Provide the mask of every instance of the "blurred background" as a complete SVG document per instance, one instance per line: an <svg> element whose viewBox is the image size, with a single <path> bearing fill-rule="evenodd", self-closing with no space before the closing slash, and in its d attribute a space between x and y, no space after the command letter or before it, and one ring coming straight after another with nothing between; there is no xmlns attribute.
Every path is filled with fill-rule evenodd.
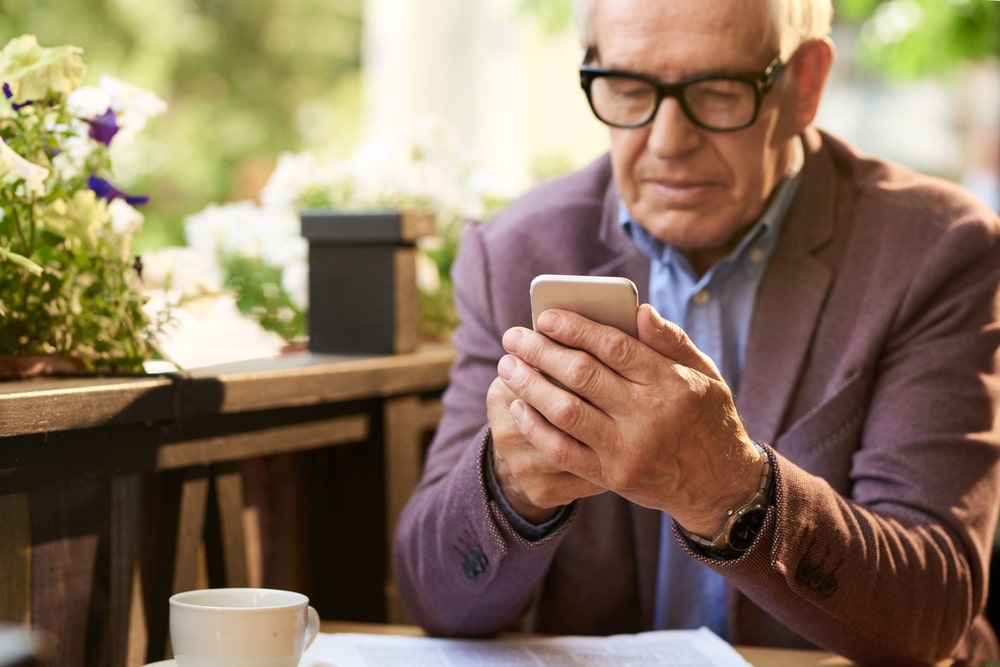
<svg viewBox="0 0 1000 667"><path fill-rule="evenodd" d="M591 116L574 74L580 54L567 0L113 0L0 0L0 40L32 32L43 46L70 44L83 47L90 83L105 73L155 93L169 106L114 162L119 181L130 190L151 194L137 250L185 243L184 220L213 203L258 199L282 153L311 152L344 158L370 140L423 132L450 143L490 191L510 198L537 181L585 164L605 149L605 130ZM996 208L1000 120L1000 3L995 0L835 0L838 58L818 122L870 152L888 156L920 170L962 182Z"/></svg>

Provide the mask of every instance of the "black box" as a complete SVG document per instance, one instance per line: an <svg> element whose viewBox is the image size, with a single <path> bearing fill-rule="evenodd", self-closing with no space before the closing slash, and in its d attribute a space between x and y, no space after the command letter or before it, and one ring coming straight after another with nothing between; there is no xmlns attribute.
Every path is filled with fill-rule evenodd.
<svg viewBox="0 0 1000 667"><path fill-rule="evenodd" d="M419 343L419 296L416 280L416 240L421 236L434 234L434 212L400 212L392 210L348 211L314 209L301 211L302 235L309 241L309 299L308 322L310 352L337 354L389 354L415 351Z"/></svg>

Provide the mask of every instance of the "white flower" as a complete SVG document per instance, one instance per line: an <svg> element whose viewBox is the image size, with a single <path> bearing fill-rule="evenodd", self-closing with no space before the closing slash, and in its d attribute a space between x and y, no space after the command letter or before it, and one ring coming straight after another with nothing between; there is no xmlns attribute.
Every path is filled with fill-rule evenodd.
<svg viewBox="0 0 1000 667"><path fill-rule="evenodd" d="M168 246L142 255L142 278L146 287L152 289L167 289L178 292L186 297L195 297L207 294L218 294L221 289L221 278L218 269L209 258L193 248L177 246Z"/></svg>
<svg viewBox="0 0 1000 667"><path fill-rule="evenodd" d="M282 233L275 230L271 241L267 245L261 258L268 264L280 269L297 262L306 262L308 257L308 241L299 234L299 225L295 224L295 229Z"/></svg>
<svg viewBox="0 0 1000 667"><path fill-rule="evenodd" d="M312 152L305 152L296 154L285 152L280 155L274 170L269 179L261 191L260 198L262 205L269 208L285 208L292 209L297 199L315 183L316 175L319 170L319 166Z"/></svg>
<svg viewBox="0 0 1000 667"><path fill-rule="evenodd" d="M250 201L239 201L221 205L212 203L198 213L188 216L185 220L185 235L188 245L203 253L207 257L215 259L221 254L229 254L240 252L250 257L259 257L259 250L254 239L245 233L248 223L257 213L258 206Z"/></svg>
<svg viewBox="0 0 1000 667"><path fill-rule="evenodd" d="M7 143L0 137L0 178L5 178L12 174L16 177L24 180L29 191L38 194L43 194L45 189L44 182L49 173L48 169L28 161L7 145Z"/></svg>
<svg viewBox="0 0 1000 667"><path fill-rule="evenodd" d="M144 221L144 217L142 213L122 199L116 197L106 206L110 215L112 228L116 234L131 236L141 228Z"/></svg>
<svg viewBox="0 0 1000 667"><path fill-rule="evenodd" d="M24 102L43 98L49 90L62 94L68 93L76 88L85 76L86 68L82 56L82 49L74 46L64 46L52 48L44 48L39 45L35 36L29 34L11 39L0 51L0 79L6 83L12 93L15 102Z"/></svg>
<svg viewBox="0 0 1000 667"><path fill-rule="evenodd" d="M308 251L307 241L300 235L300 223L297 214L289 209L259 206L249 200L219 205L213 203L198 213L187 217L185 221L185 234L188 245L211 258L218 259L237 255L253 259L259 259L271 266L280 268L297 261L305 261Z"/></svg>
<svg viewBox="0 0 1000 667"><path fill-rule="evenodd" d="M296 261L285 266L282 275L282 288L288 295L294 305L301 310L307 310L309 300L308 261Z"/></svg>
<svg viewBox="0 0 1000 667"><path fill-rule="evenodd" d="M281 268L296 260L304 260L308 253L308 242L301 235L301 226L298 216L290 210L259 207L256 216L250 220L253 227L246 232L256 236L260 249L260 257L266 263L274 267Z"/></svg>
<svg viewBox="0 0 1000 667"><path fill-rule="evenodd" d="M424 293L429 294L436 294L440 289L440 274L437 266L431 258L421 251L416 257L416 282L419 290Z"/></svg>
<svg viewBox="0 0 1000 667"><path fill-rule="evenodd" d="M491 181L484 172L476 171L449 129L437 122L424 122L408 135L386 136L359 145L346 159L334 159L309 151L281 154L270 177L260 194L260 205L247 201L209 206L184 220L188 245L212 261L219 272L235 254L257 262L250 270L259 270L266 266L281 270L281 289L297 309L308 310L308 242L302 237L299 215L302 206L325 206L354 210L377 207L427 207L442 214L451 223L466 219L480 219L484 210L484 196ZM424 237L419 241L416 282L421 294L441 295L442 274L428 254L436 241L440 250L442 237ZM246 264L237 269L245 272Z"/></svg>
<svg viewBox="0 0 1000 667"><path fill-rule="evenodd" d="M98 87L82 87L74 91L67 99L68 108L77 115L88 119L103 113L109 108L115 111L119 131L116 137L116 142L128 142L144 128L149 118L162 114L167 110L167 104L153 93L107 75L102 75L99 81Z"/></svg>
<svg viewBox="0 0 1000 667"><path fill-rule="evenodd" d="M110 98L107 93L93 86L83 86L72 92L67 98L67 107L71 113L79 117L93 117L103 113L111 106Z"/></svg>
<svg viewBox="0 0 1000 667"><path fill-rule="evenodd" d="M53 167L62 179L68 180L80 175L84 165L92 150L92 141L89 137L85 125L82 121L79 125L83 126L79 132L66 137L62 145L62 149L53 159Z"/></svg>

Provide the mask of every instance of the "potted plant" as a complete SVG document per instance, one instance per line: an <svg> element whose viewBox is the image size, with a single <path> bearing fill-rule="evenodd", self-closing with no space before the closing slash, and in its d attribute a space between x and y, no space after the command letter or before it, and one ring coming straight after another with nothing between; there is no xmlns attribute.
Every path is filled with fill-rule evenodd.
<svg viewBox="0 0 1000 667"><path fill-rule="evenodd" d="M281 154L258 200L213 204L185 219L187 245L214 264L222 286L235 293L239 310L298 346L306 336L311 351L335 353L386 353L412 350L421 342L448 340L456 323L449 272L462 228L498 209L506 200L483 192L488 179L474 167L446 128L427 121L414 130L361 143L345 159L309 150Z"/></svg>
<svg viewBox="0 0 1000 667"><path fill-rule="evenodd" d="M142 372L144 361L157 356L154 340L156 325L143 308L140 261L131 255L131 238L144 219L135 207L145 204L147 198L128 195L113 184L110 147L114 138L140 129L149 115L161 112L166 106L151 94L105 76L99 88L80 88L86 71L81 49L73 46L42 48L31 34L12 39L0 53L0 323L0 377L13 377L41 369L128 372ZM39 363L39 359L56 359L52 364Z"/></svg>

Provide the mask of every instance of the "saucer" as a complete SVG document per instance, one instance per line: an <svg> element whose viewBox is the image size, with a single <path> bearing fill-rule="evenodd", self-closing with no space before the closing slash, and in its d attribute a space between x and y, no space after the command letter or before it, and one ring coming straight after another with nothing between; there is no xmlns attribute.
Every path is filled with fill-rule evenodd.
<svg viewBox="0 0 1000 667"><path fill-rule="evenodd" d="M298 664L298 667L337 667L329 663L306 657L303 657ZM177 667L177 663L174 659L170 659L147 664L142 667Z"/></svg>

